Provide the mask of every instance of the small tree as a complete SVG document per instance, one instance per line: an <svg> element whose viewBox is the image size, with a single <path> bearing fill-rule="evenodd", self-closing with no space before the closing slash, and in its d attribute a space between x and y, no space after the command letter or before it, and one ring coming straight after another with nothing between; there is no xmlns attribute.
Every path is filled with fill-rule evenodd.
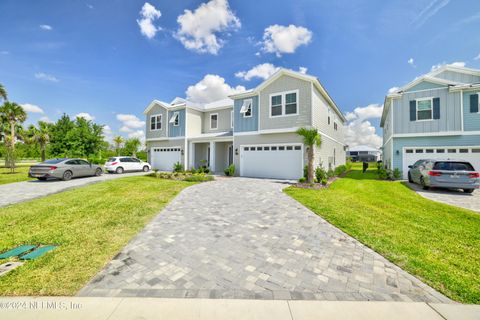
<svg viewBox="0 0 480 320"><path fill-rule="evenodd" d="M140 139L136 138L130 138L125 141L125 147L124 147L127 153L131 153L133 157L136 157L136 154L138 150L141 146L142 145Z"/></svg>
<svg viewBox="0 0 480 320"><path fill-rule="evenodd" d="M308 147L308 168L307 183L314 183L314 150L315 146L321 147L321 137L318 132L317 128L309 128L301 127L296 132L297 134L303 137L303 141L304 145Z"/></svg>
<svg viewBox="0 0 480 320"><path fill-rule="evenodd" d="M8 101L7 92L3 85L1 83L0 85L0 98L1 98L6 101Z"/></svg>
<svg viewBox="0 0 480 320"><path fill-rule="evenodd" d="M123 145L124 139L120 136L115 136L113 139L115 150L115 155L119 156L119 151L121 147L122 143Z"/></svg>
<svg viewBox="0 0 480 320"><path fill-rule="evenodd" d="M10 128L10 136L6 141L7 152L7 156L5 160L6 164L11 170L12 174L15 170L15 129L18 123L22 123L27 119L27 115L23 108L19 105L15 103L11 102L5 102L3 106L0 109L0 116L9 124Z"/></svg>
<svg viewBox="0 0 480 320"><path fill-rule="evenodd" d="M50 139L50 126L47 122L39 121L38 124L38 128L33 125L29 126L28 131L28 136L30 141L39 145L40 147L41 155L41 159L43 163L46 159L46 145L49 143Z"/></svg>

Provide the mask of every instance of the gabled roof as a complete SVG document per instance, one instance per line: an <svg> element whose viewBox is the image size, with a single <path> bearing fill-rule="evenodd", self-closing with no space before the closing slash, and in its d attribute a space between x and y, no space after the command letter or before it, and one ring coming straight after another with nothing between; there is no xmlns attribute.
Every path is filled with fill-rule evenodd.
<svg viewBox="0 0 480 320"><path fill-rule="evenodd" d="M219 100L208 103L202 104L198 103L194 103L185 99L176 97L171 103L167 103L162 101L157 100L153 100L142 113L146 114L156 105L157 105L167 110L182 108L188 108L193 109L199 111L207 111L226 108L233 107L233 100L229 98Z"/></svg>
<svg viewBox="0 0 480 320"><path fill-rule="evenodd" d="M328 93L316 77L298 72L289 69L281 68L272 75L260 84L255 88L236 94L228 96L233 99L237 98L237 99L246 97L258 94L266 87L280 77L284 75L290 76L298 79L311 82L333 108L344 122L347 122L345 117Z"/></svg>

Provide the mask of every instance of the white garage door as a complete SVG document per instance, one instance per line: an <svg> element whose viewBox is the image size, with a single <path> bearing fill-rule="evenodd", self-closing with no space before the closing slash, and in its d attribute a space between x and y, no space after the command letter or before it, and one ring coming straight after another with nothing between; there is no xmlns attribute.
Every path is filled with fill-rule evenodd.
<svg viewBox="0 0 480 320"><path fill-rule="evenodd" d="M423 159L441 159L464 160L470 162L474 167L476 171L480 171L480 146L470 147L417 147L411 148L407 147L403 148L403 178L407 180L408 174L408 166L413 164L417 161Z"/></svg>
<svg viewBox="0 0 480 320"><path fill-rule="evenodd" d="M181 147L163 147L161 148L152 148L151 153L151 164L153 168L162 171L173 171L173 167L175 163L181 161Z"/></svg>
<svg viewBox="0 0 480 320"><path fill-rule="evenodd" d="M301 144L273 144L271 145L242 145L240 155L240 175L247 177L269 178L295 180L303 176L303 149Z"/></svg>

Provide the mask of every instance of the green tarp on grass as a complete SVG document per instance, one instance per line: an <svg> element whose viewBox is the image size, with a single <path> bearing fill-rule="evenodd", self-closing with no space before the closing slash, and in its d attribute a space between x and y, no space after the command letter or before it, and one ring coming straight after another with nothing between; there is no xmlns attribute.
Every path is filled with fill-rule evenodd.
<svg viewBox="0 0 480 320"><path fill-rule="evenodd" d="M0 254L0 259L6 259L11 257L18 256L36 247L35 245L22 245L15 248L5 252L2 254Z"/></svg>
<svg viewBox="0 0 480 320"><path fill-rule="evenodd" d="M56 246L48 245L46 246L44 246L40 247L33 251L19 258L22 260L31 260L39 257L43 255L47 252L52 250L56 248Z"/></svg>

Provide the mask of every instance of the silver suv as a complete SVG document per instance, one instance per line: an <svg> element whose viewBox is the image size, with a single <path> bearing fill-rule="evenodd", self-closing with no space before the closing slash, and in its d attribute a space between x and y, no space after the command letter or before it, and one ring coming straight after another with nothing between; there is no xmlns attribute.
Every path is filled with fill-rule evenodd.
<svg viewBox="0 0 480 320"><path fill-rule="evenodd" d="M437 187L453 189L463 189L464 192L471 193L476 189L480 187L480 177L479 173L475 171L472 165L468 161L454 160L436 160L426 159L424 160L419 160L409 167L408 176L408 181L412 183L418 183L426 190L432 187Z"/></svg>

